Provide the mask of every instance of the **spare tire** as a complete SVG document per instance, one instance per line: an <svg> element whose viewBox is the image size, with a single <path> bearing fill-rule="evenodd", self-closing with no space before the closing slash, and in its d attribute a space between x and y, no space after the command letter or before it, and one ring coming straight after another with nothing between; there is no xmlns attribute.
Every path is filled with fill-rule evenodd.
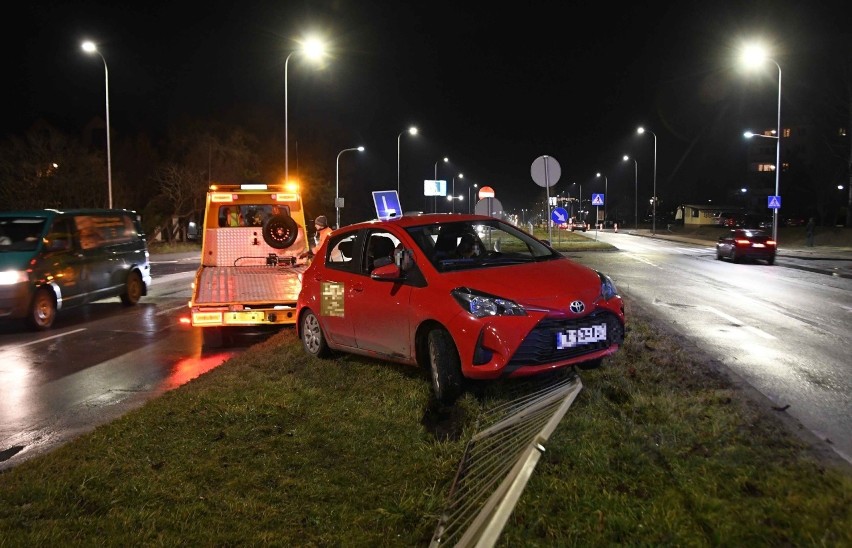
<svg viewBox="0 0 852 548"><path fill-rule="evenodd" d="M262 231L265 242L270 246L276 249L283 249L292 246L298 236L298 224L288 215L276 215L267 220Z"/></svg>

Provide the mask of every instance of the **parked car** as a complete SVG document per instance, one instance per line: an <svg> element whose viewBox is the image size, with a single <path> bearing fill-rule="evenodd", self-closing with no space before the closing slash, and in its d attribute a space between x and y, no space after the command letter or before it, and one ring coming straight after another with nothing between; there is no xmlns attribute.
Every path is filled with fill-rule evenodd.
<svg viewBox="0 0 852 548"><path fill-rule="evenodd" d="M735 229L720 236L716 244L716 256L718 260L726 258L736 262L740 262L745 259L766 261L768 265L774 265L777 245L770 234L762 230L746 229Z"/></svg>
<svg viewBox="0 0 852 548"><path fill-rule="evenodd" d="M151 280L148 248L138 217L133 211L114 209L79 209L62 211L47 209L28 211L10 211L0 213L0 319L25 319L36 330L51 328L58 310L71 308L109 297L119 297L125 305L134 305L147 293Z"/></svg>
<svg viewBox="0 0 852 548"><path fill-rule="evenodd" d="M578 230L585 232L587 231L589 227L588 223L585 220L577 219L576 218L569 221L568 226L571 232Z"/></svg>
<svg viewBox="0 0 852 548"><path fill-rule="evenodd" d="M465 381L523 377L571 367L592 368L619 349L623 342L625 321L623 301L609 277L563 256L544 242L502 220L477 215L428 214L360 223L335 230L323 245L304 274L297 306L297 331L307 353L325 358L335 351L353 353L421 367L429 373L435 398L450 403L464 390Z"/></svg>

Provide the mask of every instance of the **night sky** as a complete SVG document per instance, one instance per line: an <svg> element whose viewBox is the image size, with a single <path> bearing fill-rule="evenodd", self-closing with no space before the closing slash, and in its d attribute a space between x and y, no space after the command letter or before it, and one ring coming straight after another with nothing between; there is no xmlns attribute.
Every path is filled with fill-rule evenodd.
<svg viewBox="0 0 852 548"><path fill-rule="evenodd" d="M347 200L349 222L373 213L360 211L371 191L397 188L397 136L413 123L421 133L400 139L403 209L416 210L433 207L422 195L423 180L433 178L435 161L447 155L452 163L438 165L438 178L450 180L456 172L456 193L466 197L469 184L491 185L506 209L531 208L545 193L530 177L530 165L540 155L551 155L561 164L562 176L549 193L571 192L604 192L600 171L607 176L608 195L631 211L635 181L633 163L620 160L625 153L638 159L640 205L652 195L654 137L635 133L640 124L657 134L657 194L669 205L719 200L745 176L744 130L774 128L777 103L777 68L749 75L735 65L737 48L749 38L762 38L783 70L782 116L813 101L814 82L824 77L830 83L832 51L848 40L852 10L842 2L640 2L626 4L551 2L511 3L509 11L492 2L388 2L340 0L325 2L211 2L203 7L174 7L179 3L35 2L16 8L17 17L5 17L2 57L6 101L0 117L1 134L22 132L37 118L79 126L103 111L103 61L80 50L83 39L95 40L109 67L111 124L114 134L159 133L183 117L237 119L250 113L284 120L284 60L302 36L315 31L330 40L332 56L323 70L312 69L294 55L288 69L290 172L296 171L296 142L321 136L333 151L364 144L367 152L345 154L341 159L341 193ZM336 154L326 160L334 173Z"/></svg>

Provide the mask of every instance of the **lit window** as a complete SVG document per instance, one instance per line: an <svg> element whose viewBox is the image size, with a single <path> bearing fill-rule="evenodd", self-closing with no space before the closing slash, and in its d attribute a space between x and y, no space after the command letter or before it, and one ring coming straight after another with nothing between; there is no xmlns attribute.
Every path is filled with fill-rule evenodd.
<svg viewBox="0 0 852 548"><path fill-rule="evenodd" d="M774 165L766 163L760 163L762 164L758 164L758 171L761 172L769 172L774 171Z"/></svg>
<svg viewBox="0 0 852 548"><path fill-rule="evenodd" d="M789 128L785 128L782 130L782 134L784 138L789 138L791 135L791 129Z"/></svg>

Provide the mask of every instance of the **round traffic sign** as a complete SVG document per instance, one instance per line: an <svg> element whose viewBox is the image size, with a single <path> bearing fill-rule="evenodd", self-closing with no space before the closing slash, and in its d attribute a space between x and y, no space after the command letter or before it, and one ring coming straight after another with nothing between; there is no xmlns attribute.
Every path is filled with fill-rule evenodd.
<svg viewBox="0 0 852 548"><path fill-rule="evenodd" d="M551 156L543 155L534 160L531 167L531 175L535 183L542 187L550 187L555 185L558 181L561 175L561 168L557 160Z"/></svg>

